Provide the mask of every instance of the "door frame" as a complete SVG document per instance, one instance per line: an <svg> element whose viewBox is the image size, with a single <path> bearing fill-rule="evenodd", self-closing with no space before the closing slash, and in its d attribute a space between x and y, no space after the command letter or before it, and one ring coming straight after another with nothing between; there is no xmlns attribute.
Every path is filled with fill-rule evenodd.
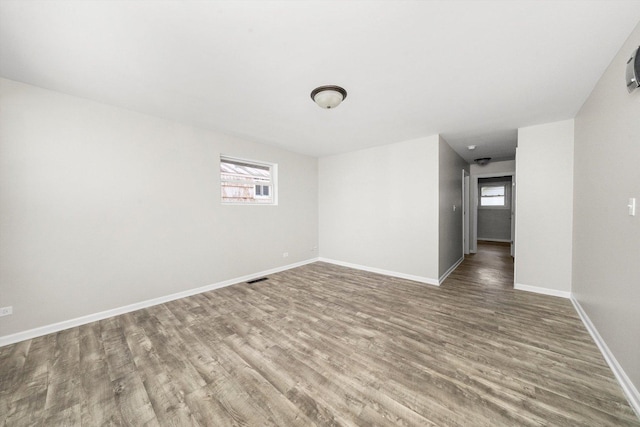
<svg viewBox="0 0 640 427"><path fill-rule="evenodd" d="M497 172L471 175L471 186L470 203L472 215L471 226L470 253L477 253L477 230L478 208L478 178L493 178L497 177L510 176L512 180L512 199L511 208L512 212L511 219L511 250L512 254L515 253L515 237L514 233L515 213L515 186L514 186L516 174L514 170L509 172Z"/></svg>
<svg viewBox="0 0 640 427"><path fill-rule="evenodd" d="M462 220L462 225L463 235L462 242L463 256L470 254L470 208L470 173L464 169L462 171L462 207L463 211Z"/></svg>

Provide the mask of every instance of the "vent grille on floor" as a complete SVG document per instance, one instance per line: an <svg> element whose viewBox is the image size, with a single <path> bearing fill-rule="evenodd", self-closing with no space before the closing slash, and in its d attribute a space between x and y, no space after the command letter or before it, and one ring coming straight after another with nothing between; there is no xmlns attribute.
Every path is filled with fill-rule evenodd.
<svg viewBox="0 0 640 427"><path fill-rule="evenodd" d="M248 284L253 284L259 282L268 280L268 278L266 277L261 277L263 278L259 278L251 280L246 282Z"/></svg>

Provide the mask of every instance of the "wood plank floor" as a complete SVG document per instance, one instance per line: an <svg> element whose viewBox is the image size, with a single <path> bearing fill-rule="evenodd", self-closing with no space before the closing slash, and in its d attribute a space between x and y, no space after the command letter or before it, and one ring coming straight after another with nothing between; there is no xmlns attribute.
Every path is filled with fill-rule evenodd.
<svg viewBox="0 0 640 427"><path fill-rule="evenodd" d="M419 426L640 425L607 365L568 300L513 290L513 265L505 245L482 245L480 253L468 257L440 288L322 263L317 263L273 275L267 281L228 287L0 348L0 419L7 425L62 425L263 426L360 425Z"/></svg>

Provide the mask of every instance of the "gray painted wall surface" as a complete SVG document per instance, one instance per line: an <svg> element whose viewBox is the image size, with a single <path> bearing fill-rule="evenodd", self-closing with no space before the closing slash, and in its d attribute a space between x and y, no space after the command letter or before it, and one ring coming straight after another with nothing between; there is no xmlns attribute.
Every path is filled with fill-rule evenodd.
<svg viewBox="0 0 640 427"><path fill-rule="evenodd" d="M78 98L6 80L0 79L0 298L2 306L13 306L14 315L0 318L0 337L15 333L215 283L317 257L310 249L318 245L317 159ZM221 206L220 199L219 154L278 163L279 171L279 206Z"/></svg>
<svg viewBox="0 0 640 427"><path fill-rule="evenodd" d="M571 290L572 228L573 214L573 164L574 124L573 119L518 129L518 145L516 157L516 181L517 185L516 204L516 231L515 280L516 285L529 286L568 294ZM553 210L549 206L549 200L553 200Z"/></svg>
<svg viewBox="0 0 640 427"><path fill-rule="evenodd" d="M573 257L573 293L636 388L640 390L640 211L634 216L628 216L628 198L635 197L640 205L640 88L630 94L626 90L624 79L626 62L632 51L640 45L640 24L633 32L614 59L579 112L575 120L575 175Z"/></svg>
<svg viewBox="0 0 640 427"><path fill-rule="evenodd" d="M320 253L322 257L342 262L430 279L437 281L438 275L438 135L332 156L319 159L320 201Z"/></svg>
<svg viewBox="0 0 640 427"><path fill-rule="evenodd" d="M510 209L478 209L478 239L481 240L486 239L505 240L509 241L511 237L511 213Z"/></svg>
<svg viewBox="0 0 640 427"><path fill-rule="evenodd" d="M439 136L439 164L438 168L439 182L439 249L438 253L439 261L439 268L438 277L440 277L463 256L462 237L462 169L469 170L469 166L448 144L443 138ZM456 206L455 212L452 206Z"/></svg>

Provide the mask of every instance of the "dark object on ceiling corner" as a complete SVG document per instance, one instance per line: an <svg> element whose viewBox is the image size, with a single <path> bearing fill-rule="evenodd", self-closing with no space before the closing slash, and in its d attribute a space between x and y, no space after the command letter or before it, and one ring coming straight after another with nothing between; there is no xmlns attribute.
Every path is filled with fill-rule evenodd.
<svg viewBox="0 0 640 427"><path fill-rule="evenodd" d="M480 166L484 166L488 164L490 162L491 158L489 157L483 157L485 158L480 158L474 159L474 162Z"/></svg>
<svg viewBox="0 0 640 427"><path fill-rule="evenodd" d="M629 93L633 92L636 88L640 87L640 45L632 54L631 58L627 61L626 72L626 82L627 88Z"/></svg>

